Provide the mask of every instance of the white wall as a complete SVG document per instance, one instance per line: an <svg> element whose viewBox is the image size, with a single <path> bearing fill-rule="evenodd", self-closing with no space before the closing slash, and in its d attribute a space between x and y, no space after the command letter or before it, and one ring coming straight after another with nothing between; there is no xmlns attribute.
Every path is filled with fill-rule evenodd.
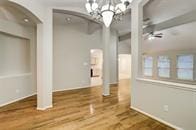
<svg viewBox="0 0 196 130"><path fill-rule="evenodd" d="M102 49L102 45L101 30L98 31L93 34L90 35L86 33L87 27L86 23L71 24L66 25L54 24L54 86L53 90L60 90L73 89L83 87L89 87L90 85L90 58L91 60L90 54L90 50L93 49ZM111 83L116 83L117 81L117 72L115 68L115 64L112 64L111 65L111 70L114 72L111 72ZM113 54L117 53L115 49L118 48L114 45L116 45L116 37L113 36L113 40L111 40L111 50ZM115 56L111 57L114 60ZM111 62L113 63L116 61Z"/></svg>
<svg viewBox="0 0 196 130"><path fill-rule="evenodd" d="M0 106L16 101L24 97L35 94L36 92L36 71L35 63L36 65L35 58L35 48L36 44L35 39L36 41L35 34L35 28L31 27L25 27L21 25L15 23L9 22L11 21L0 20L0 31L8 34L0 34L0 50L1 48L0 57L1 64L0 85ZM22 38L30 39L26 40Z"/></svg>
<svg viewBox="0 0 196 130"><path fill-rule="evenodd" d="M6 34L0 33L0 70L0 76L9 75L19 74L24 73L30 73L31 69L30 62L30 44L29 40L19 38L11 36Z"/></svg>
<svg viewBox="0 0 196 130"><path fill-rule="evenodd" d="M131 44L130 46L131 42L130 40L126 40L126 41L119 42L118 47L118 54L131 54Z"/></svg>
<svg viewBox="0 0 196 130"><path fill-rule="evenodd" d="M127 54L121 54L117 57L119 57L119 79L130 79L131 77L131 55Z"/></svg>
<svg viewBox="0 0 196 130"><path fill-rule="evenodd" d="M170 123L171 124L179 127L184 129L185 130L195 130L196 126L195 125L195 102L196 92L182 90L180 89L176 89L175 86L171 85L166 85L158 83L147 82L143 81L138 81L137 79L135 86L138 86L136 87L132 87L132 99L133 97L132 103L132 107L138 108L139 109L147 113L163 120ZM169 106L169 111L167 112L164 111L164 107L165 105Z"/></svg>
<svg viewBox="0 0 196 130"><path fill-rule="evenodd" d="M89 35L84 32L86 25L75 24L73 25L69 24L68 26L62 25L54 25L54 86L54 90L74 89L75 88L81 87L85 87L89 86L90 82L90 51L92 49L97 49L101 48L101 36L100 32L97 32L93 35Z"/></svg>

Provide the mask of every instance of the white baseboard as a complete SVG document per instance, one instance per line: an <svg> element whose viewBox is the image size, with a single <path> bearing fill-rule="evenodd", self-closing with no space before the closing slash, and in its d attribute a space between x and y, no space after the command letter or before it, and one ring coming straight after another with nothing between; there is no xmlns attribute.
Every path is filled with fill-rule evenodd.
<svg viewBox="0 0 196 130"><path fill-rule="evenodd" d="M42 111L44 111L45 110L53 107L53 105L51 105L43 108L37 107L37 110Z"/></svg>
<svg viewBox="0 0 196 130"><path fill-rule="evenodd" d="M93 86L82 86L84 87L79 87L71 88L63 89L53 90L53 92L61 92L70 90L74 90L87 88L91 88Z"/></svg>
<svg viewBox="0 0 196 130"><path fill-rule="evenodd" d="M13 103L24 99L32 96L36 95L36 93L34 93L32 94L18 98L3 104L0 104L0 107L2 107Z"/></svg>
<svg viewBox="0 0 196 130"><path fill-rule="evenodd" d="M177 130L185 130L181 128L170 123L166 121L164 121L164 120L154 116L139 109L131 106L130 108L143 114L156 120L160 122L173 128Z"/></svg>
<svg viewBox="0 0 196 130"><path fill-rule="evenodd" d="M103 94L105 93L101 94L106 97L106 96L110 96L110 94Z"/></svg>

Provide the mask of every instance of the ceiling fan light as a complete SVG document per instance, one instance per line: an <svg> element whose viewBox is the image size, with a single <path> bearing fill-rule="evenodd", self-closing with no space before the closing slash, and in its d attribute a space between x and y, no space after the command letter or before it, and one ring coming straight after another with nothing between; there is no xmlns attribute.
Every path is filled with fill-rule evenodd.
<svg viewBox="0 0 196 130"><path fill-rule="evenodd" d="M103 21L106 27L109 27L111 25L114 14L114 12L110 11L104 11L102 14L103 17Z"/></svg>
<svg viewBox="0 0 196 130"><path fill-rule="evenodd" d="M90 3L86 3L86 5L85 6L88 13L91 13L92 11Z"/></svg>
<svg viewBox="0 0 196 130"><path fill-rule="evenodd" d="M153 36L149 36L148 40L149 39L150 40L154 40L156 38Z"/></svg>

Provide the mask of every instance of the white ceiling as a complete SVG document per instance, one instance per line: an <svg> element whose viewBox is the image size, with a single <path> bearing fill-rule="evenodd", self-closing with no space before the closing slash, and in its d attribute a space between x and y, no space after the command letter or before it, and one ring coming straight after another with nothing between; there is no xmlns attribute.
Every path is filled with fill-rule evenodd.
<svg viewBox="0 0 196 130"><path fill-rule="evenodd" d="M71 23L72 24L82 23L86 23L88 21L85 19L77 16L61 13L55 13L53 14L54 24L66 25ZM69 19L71 20L68 20Z"/></svg>
<svg viewBox="0 0 196 130"><path fill-rule="evenodd" d="M191 23L175 27L165 30L164 30L160 32L155 32L158 33L163 33L163 38L157 38L153 40L148 40L147 38L144 42L144 52L157 52L171 50L196 50L196 36L195 38L196 30L196 22L192 23Z"/></svg>
<svg viewBox="0 0 196 130"><path fill-rule="evenodd" d="M150 1L144 8L144 19L149 18L150 18L152 23L159 23L164 21L175 17L186 13L192 10L196 9L196 0L150 0ZM70 6L81 8L83 8L84 10L85 6L86 0L40 0L45 4L56 6L59 6L64 7L62 6L67 6L72 7ZM113 24L113 28L115 28L120 31L118 33L123 34L131 31L130 23L131 21L131 17L130 15L126 15L126 17L124 17L122 21L118 22L119 23L115 22Z"/></svg>
<svg viewBox="0 0 196 130"><path fill-rule="evenodd" d="M0 4L0 19L11 21L24 25L29 26L35 26L35 24L31 19L31 18L24 13L18 9L12 6L13 5L6 4L3 2L1 3ZM24 21L24 19L28 19L30 21L26 22Z"/></svg>
<svg viewBox="0 0 196 130"><path fill-rule="evenodd" d="M150 18L151 20L154 24L162 22L178 16L186 13L196 9L196 0L150 0L150 1L146 6L145 4L144 11L144 17L146 18Z"/></svg>

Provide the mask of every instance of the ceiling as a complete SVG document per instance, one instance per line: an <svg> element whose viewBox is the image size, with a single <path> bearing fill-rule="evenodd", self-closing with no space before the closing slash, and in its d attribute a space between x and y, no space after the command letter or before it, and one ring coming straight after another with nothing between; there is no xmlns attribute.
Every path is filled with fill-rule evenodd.
<svg viewBox="0 0 196 130"><path fill-rule="evenodd" d="M25 14L25 13L11 5L6 3L7 2L0 2L0 19L1 19L14 22L17 23L27 26L34 26L36 25L30 17ZM23 21L26 19L28 19L28 22Z"/></svg>
<svg viewBox="0 0 196 130"><path fill-rule="evenodd" d="M146 6L145 4L144 11L144 18L149 18L151 19L152 23L156 24L170 19L186 13L196 9L196 0L150 0L150 1Z"/></svg>
<svg viewBox="0 0 196 130"><path fill-rule="evenodd" d="M196 50L196 42L195 44L196 38L195 36L196 32L196 22L192 23L191 23L175 27L165 30L158 32L155 33L163 33L163 38L157 38L153 40L144 39L144 44L143 51L146 52L156 52L172 50Z"/></svg>
<svg viewBox="0 0 196 130"><path fill-rule="evenodd" d="M85 23L87 22L87 20L81 17L76 16L63 13L54 13L53 16L54 22L55 24L66 25L72 23L70 24Z"/></svg>
<svg viewBox="0 0 196 130"><path fill-rule="evenodd" d="M149 18L150 18L151 22L152 23L154 24L162 22L175 17L186 13L192 10L196 9L196 0L150 0L150 1L144 8L144 19ZM45 4L56 6L61 6L61 7L65 6L83 8L84 10L85 6L86 0L40 0ZM122 21L118 22L113 22L112 27L118 30L120 34L124 34L131 31L131 15L129 14L125 16Z"/></svg>

